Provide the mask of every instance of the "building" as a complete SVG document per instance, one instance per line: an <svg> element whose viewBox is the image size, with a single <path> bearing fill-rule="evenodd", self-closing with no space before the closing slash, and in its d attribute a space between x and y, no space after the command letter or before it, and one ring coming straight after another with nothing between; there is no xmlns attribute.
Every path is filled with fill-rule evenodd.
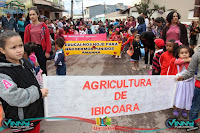
<svg viewBox="0 0 200 133"><path fill-rule="evenodd" d="M125 18L126 19L129 14L128 10L120 10L118 11L106 14L105 17L105 19L115 20L116 19L124 19Z"/></svg>
<svg viewBox="0 0 200 133"><path fill-rule="evenodd" d="M33 0L33 5L37 7L39 10L40 14L45 16L50 19L58 19L62 17L63 17L62 12L68 12L64 9L64 5L62 1L60 0Z"/></svg>
<svg viewBox="0 0 200 133"><path fill-rule="evenodd" d="M101 5L101 4L88 7L86 7L86 9L84 11L84 19L89 20L89 19L93 19L93 20L97 17L95 16L99 17L96 15L100 15L102 19L103 14L102 16L103 13L104 15L107 14L118 11L122 9L123 10L127 8L128 7L122 4L124 3L118 3L114 5Z"/></svg>
<svg viewBox="0 0 200 133"><path fill-rule="evenodd" d="M26 14L27 14L28 10L28 8L29 8L33 5L32 0L0 0L0 11L1 9L0 15L5 15L9 12L15 17L19 15Z"/></svg>
<svg viewBox="0 0 200 133"><path fill-rule="evenodd" d="M166 10L164 14L162 14L162 15L156 12L152 15L152 17L156 17L161 16L165 18L169 12L173 10L177 10L177 11L181 16L180 22L181 21L183 23L189 24L192 20L198 20L198 17L193 17L194 11L194 4L195 0L150 0L150 4L149 5L150 9L153 8L153 4L156 4L160 6L160 7L165 6L165 10ZM137 2L144 2L144 3L148 1L149 0L137 0Z"/></svg>

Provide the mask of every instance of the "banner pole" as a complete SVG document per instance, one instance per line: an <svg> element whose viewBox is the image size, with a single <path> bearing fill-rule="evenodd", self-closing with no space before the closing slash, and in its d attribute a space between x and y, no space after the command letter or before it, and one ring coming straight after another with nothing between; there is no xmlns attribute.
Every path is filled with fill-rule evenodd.
<svg viewBox="0 0 200 133"><path fill-rule="evenodd" d="M44 114L45 116L43 117L48 117L48 97L45 97L43 103L44 101ZM47 79L45 78L47 78L46 74L42 74L43 80L43 87L46 88L47 88ZM45 105L45 103L46 103L46 104ZM46 119L45 118L45 120L46 120Z"/></svg>

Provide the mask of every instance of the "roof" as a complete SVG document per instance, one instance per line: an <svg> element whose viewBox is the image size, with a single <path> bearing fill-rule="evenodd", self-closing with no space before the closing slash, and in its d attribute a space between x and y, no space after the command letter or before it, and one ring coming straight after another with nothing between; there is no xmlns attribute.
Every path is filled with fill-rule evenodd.
<svg viewBox="0 0 200 133"><path fill-rule="evenodd" d="M97 6L102 5L100 4L96 5L85 7L87 8Z"/></svg>
<svg viewBox="0 0 200 133"><path fill-rule="evenodd" d="M132 6L130 7L126 8L128 9L122 10L122 14L123 13L129 10L134 7L136 6Z"/></svg>

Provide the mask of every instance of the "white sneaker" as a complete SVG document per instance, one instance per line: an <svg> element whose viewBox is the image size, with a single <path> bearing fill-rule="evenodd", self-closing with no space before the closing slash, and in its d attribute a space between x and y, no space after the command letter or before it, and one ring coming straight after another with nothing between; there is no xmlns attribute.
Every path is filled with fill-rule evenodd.
<svg viewBox="0 0 200 133"><path fill-rule="evenodd" d="M120 58L121 58L121 54L120 56L117 57Z"/></svg>
<svg viewBox="0 0 200 133"><path fill-rule="evenodd" d="M152 65L149 65L149 69L152 70Z"/></svg>
<svg viewBox="0 0 200 133"><path fill-rule="evenodd" d="M143 69L146 69L147 67L146 63L143 67Z"/></svg>
<svg viewBox="0 0 200 133"><path fill-rule="evenodd" d="M116 58L118 58L117 54L115 57Z"/></svg>

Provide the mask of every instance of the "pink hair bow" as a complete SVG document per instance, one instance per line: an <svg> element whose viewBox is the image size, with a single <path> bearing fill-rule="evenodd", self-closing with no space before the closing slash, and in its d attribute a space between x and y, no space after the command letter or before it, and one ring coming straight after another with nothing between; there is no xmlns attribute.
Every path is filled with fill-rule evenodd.
<svg viewBox="0 0 200 133"><path fill-rule="evenodd" d="M119 28L116 28L116 31L119 32Z"/></svg>
<svg viewBox="0 0 200 133"><path fill-rule="evenodd" d="M179 41L181 40L176 40L175 43L177 43L179 46L183 44Z"/></svg>

